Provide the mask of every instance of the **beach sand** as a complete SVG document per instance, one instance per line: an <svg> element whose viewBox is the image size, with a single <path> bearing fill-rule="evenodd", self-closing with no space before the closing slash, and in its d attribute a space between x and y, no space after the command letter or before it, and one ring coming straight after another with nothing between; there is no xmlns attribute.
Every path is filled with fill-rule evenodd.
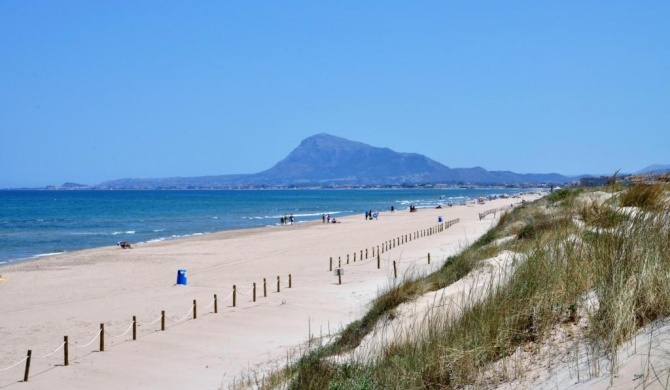
<svg viewBox="0 0 670 390"><path fill-rule="evenodd" d="M484 204L409 211L381 212L378 220L366 221L363 215L343 218L336 224L309 222L286 226L223 232L170 241L135 244L131 250L113 246L75 252L1 267L0 293L2 300L0 307L0 388L45 389L57 388L80 389L141 389L228 388L239 381L242 374L261 377L265 369L281 367L289 357L297 356L308 340L332 335L365 313L371 300L393 282L393 260L397 265L398 276L430 272L488 230L496 220L492 214L480 221L478 212L520 203L520 199L498 199ZM438 227L438 216L445 222L459 218L460 222L441 232L424 236L425 229ZM6 369L24 358L28 350L32 350L29 382L23 383L25 363ZM330 256L336 268L340 258L344 271L341 286L329 268ZM381 254L380 270L372 253L395 239L397 245ZM45 357L62 346L65 335L69 337L69 366L65 367L63 348ZM186 269L187 285L176 285L178 269ZM104 326L104 352L100 352L99 333L102 322ZM132 341L132 316L137 318L137 340ZM166 331L161 331L161 313L166 312ZM237 289L235 308L231 297L234 284ZM214 314L213 295L217 296L218 313ZM267 297L263 296L263 278L267 281ZM253 282L257 287L256 303L252 296ZM198 317L193 320L194 299ZM535 200L537 196L525 196L525 200ZM413 238L400 245L405 236ZM277 292L278 276L281 290Z"/></svg>

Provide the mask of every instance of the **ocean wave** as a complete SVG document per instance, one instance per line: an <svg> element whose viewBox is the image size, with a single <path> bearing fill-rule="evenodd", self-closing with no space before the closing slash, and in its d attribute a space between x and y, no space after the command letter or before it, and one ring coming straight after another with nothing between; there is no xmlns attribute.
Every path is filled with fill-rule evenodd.
<svg viewBox="0 0 670 390"><path fill-rule="evenodd" d="M134 234L137 232L133 231L116 231L112 233L112 235L127 234Z"/></svg>
<svg viewBox="0 0 670 390"><path fill-rule="evenodd" d="M320 217L323 215L336 215L344 213L353 213L353 209L348 211L328 211L324 212L304 213L292 213L294 218L316 217ZM288 213L286 214L277 215L269 216L260 216L242 217L242 219L252 220L275 219L279 219L285 216L289 216L292 214ZM266 226L272 226L271 224Z"/></svg>
<svg viewBox="0 0 670 390"><path fill-rule="evenodd" d="M66 251L61 251L63 252L58 252L46 253L34 255L33 254L32 258L38 258L52 256L58 255L66 253Z"/></svg>
<svg viewBox="0 0 670 390"><path fill-rule="evenodd" d="M168 237L160 237L147 240L146 243L159 242L170 240L178 239L196 236L201 236L206 234L208 233L201 232L197 232L195 233L178 235L180 234L174 234Z"/></svg>

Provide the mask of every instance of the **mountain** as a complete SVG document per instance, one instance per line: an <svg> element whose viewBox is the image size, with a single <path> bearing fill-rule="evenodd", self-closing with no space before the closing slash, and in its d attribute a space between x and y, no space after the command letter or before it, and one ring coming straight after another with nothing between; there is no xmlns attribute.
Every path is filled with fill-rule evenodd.
<svg viewBox="0 0 670 390"><path fill-rule="evenodd" d="M647 167L635 173L638 174L660 174L670 172L670 165L655 164Z"/></svg>
<svg viewBox="0 0 670 390"><path fill-rule="evenodd" d="M450 168L421 154L396 152L388 148L376 147L323 133L306 138L285 158L267 170L256 174L211 176L186 178L138 179L121 179L104 182L96 187L103 188L222 188L256 186L338 186L443 184L511 185L516 184L566 183L569 178L559 174L519 174L507 171L488 171L481 167L467 168Z"/></svg>
<svg viewBox="0 0 670 390"><path fill-rule="evenodd" d="M374 147L358 142L352 141L326 134L319 134L306 139L284 159L268 170L257 174L255 178L268 183L294 184L305 183L382 184L390 183L421 182L447 168L441 164L422 155L411 153L399 153L387 148Z"/></svg>

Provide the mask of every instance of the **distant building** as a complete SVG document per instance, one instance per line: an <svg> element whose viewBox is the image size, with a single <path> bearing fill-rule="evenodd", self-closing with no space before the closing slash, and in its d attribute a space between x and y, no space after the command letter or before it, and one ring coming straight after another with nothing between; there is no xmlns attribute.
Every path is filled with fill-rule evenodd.
<svg viewBox="0 0 670 390"><path fill-rule="evenodd" d="M585 187L596 187L605 185L610 178L606 176L601 176L599 177L588 177L580 178L580 186Z"/></svg>

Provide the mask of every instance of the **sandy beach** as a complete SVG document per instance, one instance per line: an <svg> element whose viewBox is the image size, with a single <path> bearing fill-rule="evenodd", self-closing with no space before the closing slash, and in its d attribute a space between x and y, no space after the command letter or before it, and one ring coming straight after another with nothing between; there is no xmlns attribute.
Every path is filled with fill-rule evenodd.
<svg viewBox="0 0 670 390"><path fill-rule="evenodd" d="M397 264L398 279L409 274L426 273L442 265L447 258L475 240L490 227L500 213L480 219L479 212L519 203L521 199L499 199L485 203L436 209L421 209L413 214L406 210L380 213L378 220L368 221L362 215L343 218L336 225L311 222L287 226L224 232L171 241L137 244L126 250L113 246L82 251L1 267L0 294L2 298L0 309L0 388L43 389L57 388L80 389L156 388L169 389L200 388L227 388L239 381L242 373L261 376L266 368L281 366L289 356L295 356L308 340L333 334L364 313L369 302L393 280L393 261ZM428 236L427 229L438 227L438 216L445 222L460 219L459 223ZM344 270L342 285L329 269L331 256L336 268L339 259ZM32 350L29 382L23 383L25 358L28 350ZM68 336L69 366L64 366L63 336ZM179 269L186 269L187 285L176 284ZM137 318L137 340L132 340L132 316ZM391 248L381 253L379 270L375 254L390 242ZM104 352L100 351L100 324L104 324ZM161 331L161 311L165 311L165 331ZM252 299L254 282L256 286L256 302ZM525 196L525 200L535 200L537 196ZM233 286L237 287L233 307ZM262 292L265 278L267 295ZM214 313L214 294L218 311Z"/></svg>

